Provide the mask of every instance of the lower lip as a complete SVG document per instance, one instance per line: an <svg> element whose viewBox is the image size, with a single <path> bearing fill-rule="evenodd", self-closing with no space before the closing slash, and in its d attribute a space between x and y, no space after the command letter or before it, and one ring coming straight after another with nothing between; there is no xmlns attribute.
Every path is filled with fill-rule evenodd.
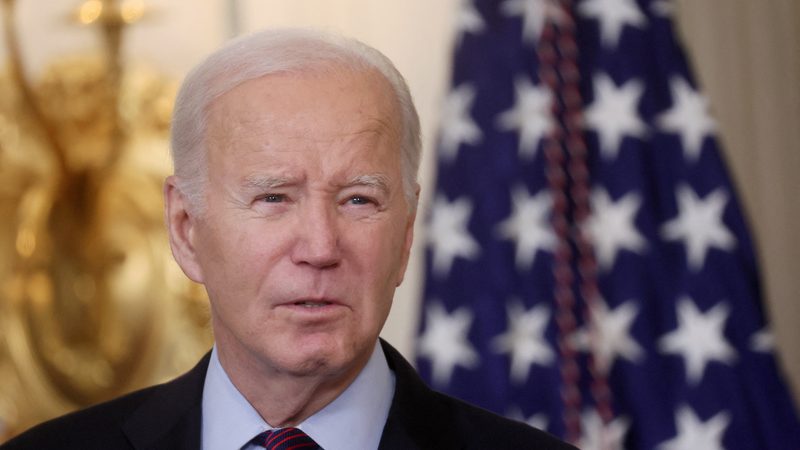
<svg viewBox="0 0 800 450"><path fill-rule="evenodd" d="M308 316L322 316L332 314L340 311L343 307L342 305L335 303L315 304L312 306L301 304L290 303L281 305L281 307L289 310L294 314Z"/></svg>

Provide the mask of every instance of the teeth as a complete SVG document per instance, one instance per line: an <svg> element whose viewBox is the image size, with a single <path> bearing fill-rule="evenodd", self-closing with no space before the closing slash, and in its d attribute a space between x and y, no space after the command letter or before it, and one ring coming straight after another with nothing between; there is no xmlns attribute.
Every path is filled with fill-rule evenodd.
<svg viewBox="0 0 800 450"><path fill-rule="evenodd" d="M328 302L320 302L304 301L302 302L297 302L296 305L302 306L308 308L313 308L320 307L324 306L328 304Z"/></svg>

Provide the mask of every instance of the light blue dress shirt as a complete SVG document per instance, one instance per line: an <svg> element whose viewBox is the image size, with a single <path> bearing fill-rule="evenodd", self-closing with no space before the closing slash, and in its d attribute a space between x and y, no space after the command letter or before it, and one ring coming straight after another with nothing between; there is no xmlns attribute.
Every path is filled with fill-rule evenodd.
<svg viewBox="0 0 800 450"><path fill-rule="evenodd" d="M395 377L389 368L380 345L377 343L367 364L350 386L332 402L297 426L313 439L325 450L377 449L388 415L394 393ZM202 402L202 417L201 442L202 450L256 450L262 448L247 443L261 432L272 429L232 383L219 361L216 346L212 352L205 380Z"/></svg>

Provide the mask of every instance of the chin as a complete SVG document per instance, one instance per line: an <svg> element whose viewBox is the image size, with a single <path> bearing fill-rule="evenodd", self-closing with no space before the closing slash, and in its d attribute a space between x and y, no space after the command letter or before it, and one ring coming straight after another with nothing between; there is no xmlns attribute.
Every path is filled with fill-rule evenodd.
<svg viewBox="0 0 800 450"><path fill-rule="evenodd" d="M299 376L328 375L334 376L346 371L354 365L359 358L358 352L352 347L342 345L329 337L325 340L307 342L296 342L292 345L279 349L282 354L280 365L289 373Z"/></svg>

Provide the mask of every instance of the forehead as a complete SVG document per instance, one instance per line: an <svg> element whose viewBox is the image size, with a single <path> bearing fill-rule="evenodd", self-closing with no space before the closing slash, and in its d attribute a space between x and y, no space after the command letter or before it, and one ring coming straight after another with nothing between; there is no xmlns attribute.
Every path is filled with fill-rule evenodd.
<svg viewBox="0 0 800 450"><path fill-rule="evenodd" d="M220 96L211 103L207 112L208 124L207 137L212 139L259 125L264 132L281 131L287 128L306 134L310 132L334 134L336 130L342 133L362 131L365 126L385 127L390 132L399 134L400 122L400 107L389 82L376 70L360 70L333 66L304 71L272 74L246 81Z"/></svg>
<svg viewBox="0 0 800 450"><path fill-rule="evenodd" d="M306 73L285 73L269 75L245 82L216 99L209 108L206 138L210 170L214 172L214 165L245 164L254 163L265 165L279 163L289 157L310 164L316 161L324 165L327 159L333 158L343 161L364 159L400 161L400 107L388 81L378 71L341 69L336 69Z"/></svg>

